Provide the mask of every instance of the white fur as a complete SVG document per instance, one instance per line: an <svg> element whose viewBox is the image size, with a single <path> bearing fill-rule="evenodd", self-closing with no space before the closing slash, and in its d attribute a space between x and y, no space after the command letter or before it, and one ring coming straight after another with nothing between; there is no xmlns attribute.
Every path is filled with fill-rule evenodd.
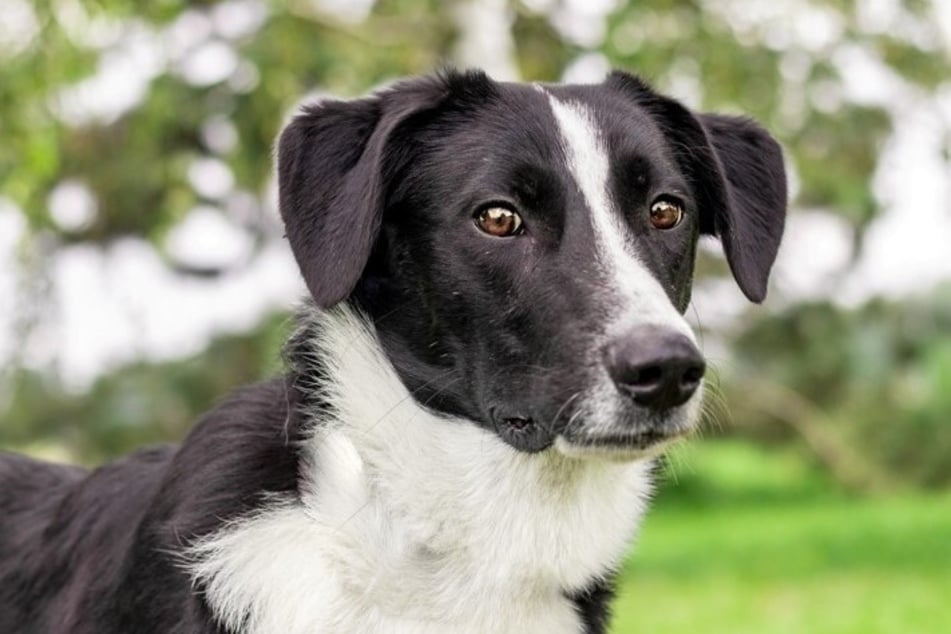
<svg viewBox="0 0 951 634"><path fill-rule="evenodd" d="M206 587L208 601L216 616L233 629L251 634L357 633L366 634L503 632L552 634L581 632L581 620L563 593L579 589L620 565L650 493L649 463L573 459L553 450L531 455L518 452L471 422L440 417L420 407L407 391L381 349L372 327L346 307L315 315L322 323L315 349L328 357L333 383L325 388L338 416L320 422L304 448L307 456L302 501L278 500L257 514L226 527L189 550L191 574Z"/></svg>

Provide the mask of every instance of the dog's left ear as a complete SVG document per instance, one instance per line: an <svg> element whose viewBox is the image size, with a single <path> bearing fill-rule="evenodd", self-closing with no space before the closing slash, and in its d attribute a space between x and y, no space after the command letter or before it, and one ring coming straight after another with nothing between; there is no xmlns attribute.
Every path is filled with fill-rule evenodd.
<svg viewBox="0 0 951 634"><path fill-rule="evenodd" d="M707 208L701 210L701 232L719 236L732 272L744 294L752 301L759 303L765 298L769 273L775 260L784 229L787 203L786 175L780 145L764 130L749 119L712 114L701 114L697 117L714 152L706 171L719 182L707 188Z"/></svg>
<svg viewBox="0 0 951 634"><path fill-rule="evenodd" d="M642 79L616 70L604 83L632 98L651 115L669 139L679 165L686 175L695 194L700 215L700 232L720 237L732 273L746 297L757 303L765 299L769 274L776 257L784 227L787 203L786 177L780 145L764 130L750 119L712 114L694 114L678 102L655 92Z"/></svg>

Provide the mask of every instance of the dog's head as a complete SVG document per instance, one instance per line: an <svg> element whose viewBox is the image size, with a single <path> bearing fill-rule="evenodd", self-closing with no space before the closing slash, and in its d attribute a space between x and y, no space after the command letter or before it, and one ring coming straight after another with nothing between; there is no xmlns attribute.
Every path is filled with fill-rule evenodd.
<svg viewBox="0 0 951 634"><path fill-rule="evenodd" d="M478 71L407 80L362 100L321 102L304 108L283 132L279 144L280 205L289 241L314 300L322 308L350 300L369 316L398 375L419 402L433 410L482 425L519 450L534 452L553 446L566 454L635 457L687 432L697 421L704 360L682 315L689 302L698 235L718 235L738 285L750 300L762 301L783 228L787 195L781 149L765 131L746 119L694 113L627 74L615 71L602 84L568 86L497 83Z"/></svg>

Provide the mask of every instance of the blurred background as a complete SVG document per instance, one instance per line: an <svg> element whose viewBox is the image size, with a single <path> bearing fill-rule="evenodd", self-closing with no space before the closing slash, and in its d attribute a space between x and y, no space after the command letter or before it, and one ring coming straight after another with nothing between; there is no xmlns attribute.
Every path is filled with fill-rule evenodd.
<svg viewBox="0 0 951 634"><path fill-rule="evenodd" d="M633 70L693 108L752 114L785 145L793 198L786 238L765 306L747 305L729 277L716 241L704 242L691 314L713 365L703 434L671 455L655 508L624 570L613 632L845 633L946 632L951 625L951 2L920 0L453 0L155 0L2 0L0 43L0 448L93 465L144 443L180 439L200 413L237 385L276 373L291 309L303 291L277 220L272 162L274 136L302 97L324 93L355 96L397 77L450 65L483 67L498 79L598 81L611 66Z"/></svg>

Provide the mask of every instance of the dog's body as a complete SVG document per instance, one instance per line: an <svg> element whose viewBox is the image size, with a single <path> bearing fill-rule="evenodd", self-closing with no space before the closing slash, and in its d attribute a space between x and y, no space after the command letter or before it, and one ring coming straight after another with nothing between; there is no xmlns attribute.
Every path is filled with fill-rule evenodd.
<svg viewBox="0 0 951 634"><path fill-rule="evenodd" d="M703 363L682 315L688 300L698 233L720 235L733 271L747 296L760 301L783 227L785 186L779 149L760 128L742 120L691 113L620 72L597 86L529 86L496 83L477 73L411 80L365 100L321 103L304 111L283 133L279 151L281 206L291 244L313 297L288 348L289 370L283 378L241 391L205 417L180 448L149 449L92 472L0 455L0 631L73 633L538 632L603 632L613 577L650 495L650 458L693 427L698 417Z"/></svg>

